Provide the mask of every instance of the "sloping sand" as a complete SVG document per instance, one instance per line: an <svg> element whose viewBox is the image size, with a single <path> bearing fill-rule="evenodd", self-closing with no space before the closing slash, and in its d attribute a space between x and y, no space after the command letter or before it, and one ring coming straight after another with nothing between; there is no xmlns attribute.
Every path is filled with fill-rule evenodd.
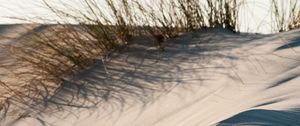
<svg viewBox="0 0 300 126"><path fill-rule="evenodd" d="M190 33L169 41L164 52L158 54L155 48L147 46L142 39L138 39L127 49L120 54L113 54L104 67L101 61L90 69L83 72L57 91L57 95L53 97L48 109L43 113L20 120L14 126L40 126L44 124L56 126L208 126L212 125L223 126L239 125L270 126L296 126L300 125L300 44L300 30L296 30L272 35L258 35L236 34L220 29L211 29L206 31ZM70 101L74 92L78 93L88 100L82 101ZM69 103L68 106L82 107L81 109L66 107L58 107L58 104ZM82 87L71 87L74 83ZM92 105L93 102L100 103L96 106ZM76 88L83 89L78 92Z"/></svg>

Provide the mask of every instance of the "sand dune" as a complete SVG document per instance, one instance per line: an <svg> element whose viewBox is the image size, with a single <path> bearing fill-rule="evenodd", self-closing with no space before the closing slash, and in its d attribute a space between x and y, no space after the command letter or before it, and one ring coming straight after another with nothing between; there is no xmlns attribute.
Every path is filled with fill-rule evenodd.
<svg viewBox="0 0 300 126"><path fill-rule="evenodd" d="M152 47L147 46L142 39L135 40L132 45L121 54L114 54L107 60L106 69L101 62L84 71L62 87L52 99L53 103L42 113L18 121L14 126L40 126L44 124L56 126L177 126L208 126L212 125L223 126L243 125L264 126L296 126L300 125L300 47L300 29L272 35L265 35L235 34L222 29L210 29L205 31L185 34L168 42L164 53L159 53ZM76 101L69 101L77 87L72 87L71 83L81 84L84 91L80 92L88 98L90 102ZM54 103L71 103L83 108L57 107ZM95 89L104 85L110 85L100 91ZM98 102L97 107L89 104L93 102Z"/></svg>

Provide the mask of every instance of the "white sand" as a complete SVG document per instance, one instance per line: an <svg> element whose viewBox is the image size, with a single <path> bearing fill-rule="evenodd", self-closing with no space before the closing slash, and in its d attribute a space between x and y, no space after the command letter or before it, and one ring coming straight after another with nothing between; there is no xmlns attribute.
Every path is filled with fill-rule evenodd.
<svg viewBox="0 0 300 126"><path fill-rule="evenodd" d="M155 51L151 48L145 53L141 50L144 46L138 44L119 55L114 55L107 65L107 69L110 75L108 80L103 74L103 68L100 62L89 70L85 71L80 75L74 79L75 83L85 82L89 85L106 83L110 84L125 83L130 85L111 92L107 97L109 100L94 107L87 109L74 109L67 108L60 112L50 115L54 110L59 111L58 109L52 109L35 117L27 118L21 120L14 125L17 126L42 126L41 121L33 118L37 117L46 124L50 124L54 126L208 126L212 125L225 126L237 125L290 126L300 126L300 48L296 44L300 45L300 30L296 30L268 36L258 35L234 34L224 30L216 29L203 32L184 35L178 39L170 40L165 52L160 55L161 59L157 61ZM285 45L291 43L289 47ZM112 85L112 89L117 88Z"/></svg>

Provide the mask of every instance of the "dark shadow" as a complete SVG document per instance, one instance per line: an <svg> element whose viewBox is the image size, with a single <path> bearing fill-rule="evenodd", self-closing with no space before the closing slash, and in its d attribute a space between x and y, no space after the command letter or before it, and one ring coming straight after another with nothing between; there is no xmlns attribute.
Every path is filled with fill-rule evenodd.
<svg viewBox="0 0 300 126"><path fill-rule="evenodd" d="M279 47L275 50L281 50L285 49L292 48L300 46L300 37L298 37L294 39L287 43L282 46Z"/></svg>
<svg viewBox="0 0 300 126"><path fill-rule="evenodd" d="M0 24L0 34L4 34L8 31L15 28L15 27L22 26L20 24L16 25L18 24Z"/></svg>
<svg viewBox="0 0 300 126"><path fill-rule="evenodd" d="M254 106L253 108L265 106L274 104L282 102L286 99L282 98L281 99L277 99L265 102L259 104Z"/></svg>
<svg viewBox="0 0 300 126"><path fill-rule="evenodd" d="M268 87L269 88L273 88L281 85L294 79L300 76L298 75L295 75L288 77L279 81L280 82L277 82L274 84Z"/></svg>
<svg viewBox="0 0 300 126"><path fill-rule="evenodd" d="M275 110L271 110L258 109L254 110L251 110L240 113L230 118L220 122L217 126L263 126L299 126L300 124L300 109L287 110L287 111L281 110L283 111Z"/></svg>

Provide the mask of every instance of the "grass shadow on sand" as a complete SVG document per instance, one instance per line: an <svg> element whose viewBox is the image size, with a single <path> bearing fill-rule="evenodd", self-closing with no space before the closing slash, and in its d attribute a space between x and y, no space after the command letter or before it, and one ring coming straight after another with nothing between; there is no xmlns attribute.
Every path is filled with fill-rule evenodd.
<svg viewBox="0 0 300 126"><path fill-rule="evenodd" d="M45 96L44 104L33 105L25 111L31 116L43 114L54 114L57 112L66 111L72 113L70 108L96 108L103 105L108 106L115 111L122 111L125 105L133 103L145 105L154 100L162 94L166 93L178 85L186 84L189 81L198 81L200 87L202 81L211 80L211 73L217 74L219 71L215 70L207 70L204 64L211 64L212 59L219 59L221 58L233 60L237 58L229 54L224 54L220 51L239 47L240 45L257 38L246 37L242 35L227 33L217 28L217 33L215 30L202 32L204 34L195 33L182 36L169 41L171 43L166 43L164 52L160 52L154 47L143 39L135 39L128 48L119 53L112 54L109 59L103 61L98 59L95 65L75 76L70 80L63 83L61 87L57 89L54 96ZM192 75L197 75L197 77L187 77ZM190 64L197 65L191 68ZM221 63L214 66L223 66ZM188 89L189 85L183 85ZM221 74L227 74L225 73L218 73Z"/></svg>

